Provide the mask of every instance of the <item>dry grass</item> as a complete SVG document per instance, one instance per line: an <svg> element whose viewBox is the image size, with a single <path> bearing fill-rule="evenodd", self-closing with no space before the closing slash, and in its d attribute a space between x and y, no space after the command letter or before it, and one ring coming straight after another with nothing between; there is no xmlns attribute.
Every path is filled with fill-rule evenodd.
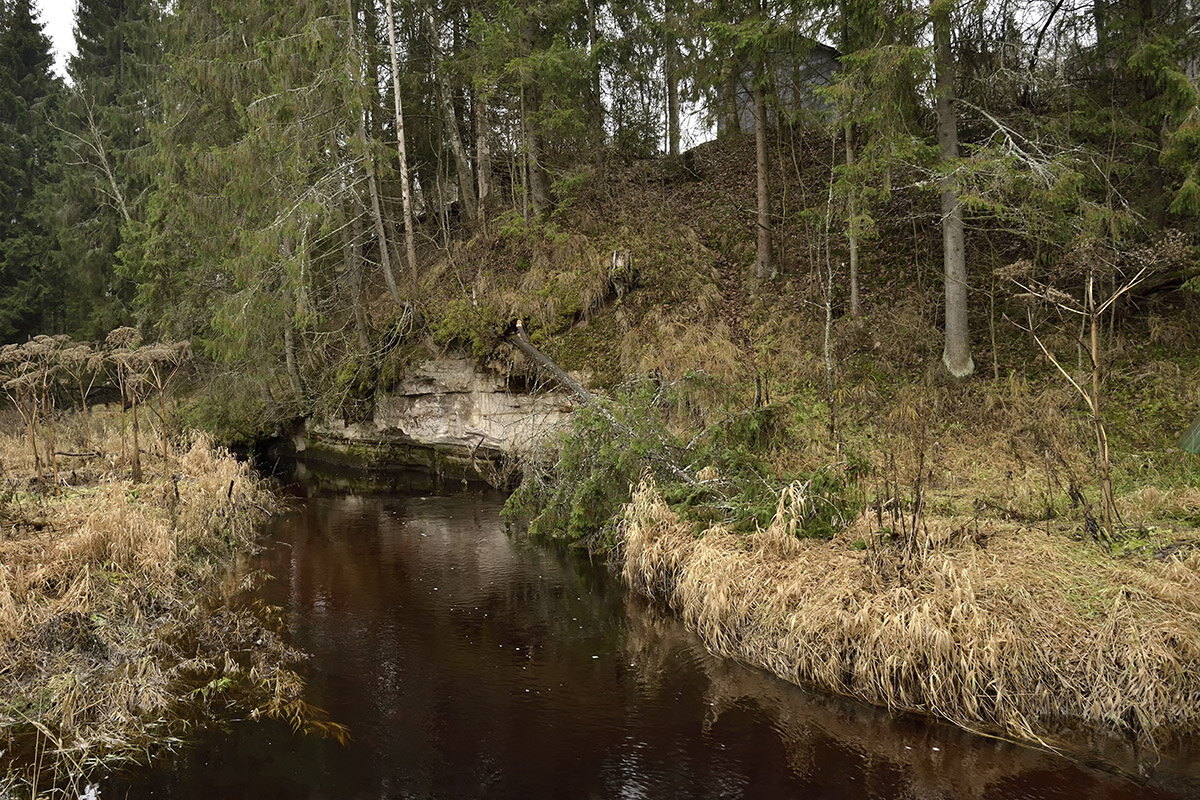
<svg viewBox="0 0 1200 800"><path fill-rule="evenodd" d="M880 564L902 558L894 547L871 535L870 521L862 518L832 542L798 539L788 533L790 514L784 507L769 528L747 538L714 528L700 535L666 506L653 485L642 484L625 510L623 525L624 575L633 587L669 603L714 651L765 667L781 677L895 709L933 714L961 725L1051 744L1068 728L1114 733L1154 745L1200 730L1200 553L1170 560L1116 561L1071 540L1010 526L989 529L985 547L962 535L948 535L905 561L906 570L880 569ZM970 520L932 520L929 528L960 533Z"/></svg>
<svg viewBox="0 0 1200 800"><path fill-rule="evenodd" d="M690 373L697 372L711 376L728 385L735 384L746 377L747 371L744 356L732 342L728 327L719 320L707 325L692 324L678 319L666 318L649 320L647 324L630 331L623 339L620 346L620 360L622 368L629 374L647 374L656 372L671 381L680 380Z"/></svg>
<svg viewBox="0 0 1200 800"><path fill-rule="evenodd" d="M71 783L98 765L145 757L200 716L223 709L236 714L277 714L300 720L299 680L280 663L295 656L254 615L228 607L221 597L233 558L251 547L256 528L273 501L266 487L243 465L199 434L170 456L171 482L163 478L161 457L145 460L147 483L133 484L120 469L120 433L115 415L108 415L106 428L90 437L101 456L66 458L65 476L73 474L80 485L61 486L57 495L38 490L26 442L0 434L0 456L7 485L0 518L0 747L10 752L7 777L0 775L0 794L5 784L36 794L37 782Z"/></svg>

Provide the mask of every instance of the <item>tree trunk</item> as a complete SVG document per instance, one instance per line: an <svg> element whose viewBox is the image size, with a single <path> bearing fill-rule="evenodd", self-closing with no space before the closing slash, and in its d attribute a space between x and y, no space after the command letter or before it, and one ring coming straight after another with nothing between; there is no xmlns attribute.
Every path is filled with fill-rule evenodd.
<svg viewBox="0 0 1200 800"><path fill-rule="evenodd" d="M584 403L592 407L629 440L635 436L634 431L619 421L601 404L596 403L595 396L575 380L557 364L539 350L529 341L523 328L518 320L517 334L509 339L539 366L554 377ZM647 453L647 457L658 462L682 481L692 486L698 485L696 478L677 465L675 457L664 458L662 454L652 450Z"/></svg>
<svg viewBox="0 0 1200 800"><path fill-rule="evenodd" d="M399 305L403 305L392 267L390 246L382 213L382 204L372 156L368 149L365 155L365 161L372 216L376 232L381 265L386 285L394 301ZM360 120L359 131L365 150L367 145L364 123Z"/></svg>
<svg viewBox="0 0 1200 800"><path fill-rule="evenodd" d="M397 306L402 304L391 263L391 257L386 228L383 220L380 193L376 176L374 161L367 133L364 107L357 117L357 135L362 153L364 169L367 180L372 219L374 223L380 256L380 262L387 288ZM350 4L350 39L352 51L353 77L355 85L362 85L361 67L361 56L357 47L357 36L354 25L355 17L352 4Z"/></svg>
<svg viewBox="0 0 1200 800"><path fill-rule="evenodd" d="M680 116L678 68L679 52L678 40L676 30L677 20L673 6L673 0L667 0L664 14L665 28L664 78L666 83L667 105L667 126L668 154L673 157L680 154Z"/></svg>
<svg viewBox="0 0 1200 800"><path fill-rule="evenodd" d="M591 106L591 121L595 146L599 148L603 146L605 142L603 95L601 85L601 70L599 60L597 56L598 40L598 30L596 18L596 8L599 0L587 0L588 48L590 78Z"/></svg>
<svg viewBox="0 0 1200 800"><path fill-rule="evenodd" d="M442 64L442 53L433 16L430 12L425 17L430 45L435 57L433 68L441 117L454 160L457 183L459 188L459 200L465 215L472 225L479 221L471 165L463 144L458 121L452 102L452 91Z"/></svg>
<svg viewBox="0 0 1200 800"><path fill-rule="evenodd" d="M548 192L545 175L541 163L541 155L536 128L532 117L537 105L532 101L535 94L527 84L523 83L521 89L521 115L522 129L525 147L525 158L528 181L529 197L534 215L539 217L546 213L549 207Z"/></svg>
<svg viewBox="0 0 1200 800"><path fill-rule="evenodd" d="M406 256L409 275L416 276L415 241L413 223L411 191L406 148L395 31L395 24L392 0L385 0L389 43L389 52L392 74L396 131L399 160L399 177L401 185L402 211L404 220Z"/></svg>
<svg viewBox="0 0 1200 800"><path fill-rule="evenodd" d="M549 192L542 164L541 150L535 116L540 108L540 99L528 62L534 47L534 19L527 13L521 27L519 44L524 63L520 70L520 114L521 134L524 146L523 158L527 180L527 196L535 216L542 216L549 208Z"/></svg>
<svg viewBox="0 0 1200 800"><path fill-rule="evenodd" d="M930 8L933 21L936 75L935 82L938 139L945 173L941 180L941 203L944 261L945 311L945 337L943 364L950 375L957 379L969 377L975 371L969 341L967 282L963 215L953 172L958 156L957 119L955 89L955 68L951 46L951 0L939 0Z"/></svg>
<svg viewBox="0 0 1200 800"><path fill-rule="evenodd" d="M487 100L483 93L476 91L473 104L476 145L476 175L478 190L478 217L481 223L485 223L489 218L491 191L492 168L490 142L489 108Z"/></svg>
<svg viewBox="0 0 1200 800"><path fill-rule="evenodd" d="M759 63L756 69L755 84L753 92L755 121L756 168L757 188L757 222L755 278L759 281L764 281L772 277L773 269L771 242L770 195L769 191L766 133L765 93L762 83L762 67Z"/></svg>
<svg viewBox="0 0 1200 800"><path fill-rule="evenodd" d="M719 132L722 135L736 135L742 132L740 116L738 105L738 85L739 69L737 61L732 56L722 77L722 98L724 124Z"/></svg>
<svg viewBox="0 0 1200 800"><path fill-rule="evenodd" d="M1112 542L1114 521L1115 501L1111 478L1111 466L1106 429L1103 422L1101 399L1101 365L1099 341L1100 337L1100 320L1094 293L1094 275L1089 275L1086 294L1086 304L1090 326L1090 353L1092 365L1091 384L1091 407L1097 447L1097 460L1100 473L1102 496L1102 507L1104 534L1108 541Z"/></svg>
<svg viewBox="0 0 1200 800"><path fill-rule="evenodd" d="M294 326L292 320L285 320L284 330L285 364L290 386L297 401L301 401L304 396L303 386L298 366L297 349Z"/></svg>
<svg viewBox="0 0 1200 800"><path fill-rule="evenodd" d="M353 312L355 329L360 348L364 357L368 356L371 350L368 320L362 297L363 291L362 253L361 238L361 217L351 201L347 206L350 219L342 226L343 256L347 271L349 301Z"/></svg>
<svg viewBox="0 0 1200 800"><path fill-rule="evenodd" d="M851 188L848 194L847 205L849 252L849 276L850 304L849 313L851 317L861 316L861 304L859 286L859 248L858 225L856 218L855 176L850 174ZM846 126L846 164L853 171L856 157L853 124Z"/></svg>

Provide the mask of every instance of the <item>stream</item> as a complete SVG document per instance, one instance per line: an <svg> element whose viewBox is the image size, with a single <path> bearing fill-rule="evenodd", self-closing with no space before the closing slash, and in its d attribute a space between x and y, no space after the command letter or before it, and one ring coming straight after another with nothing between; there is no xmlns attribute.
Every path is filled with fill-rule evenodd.
<svg viewBox="0 0 1200 800"><path fill-rule="evenodd" d="M294 734L281 722L245 722L206 731L195 744L150 770L102 787L103 798L590 798L1021 799L1170 800L1200 796L1196 775L1153 788L1052 754L970 734L926 719L902 716L803 689L712 654L666 611L631 593L602 566L570 552L506 535L498 516L504 498L492 493L465 492L451 495L316 495L276 521L254 566L273 575L257 592L264 601L282 607L288 638L313 657L299 667L309 683L308 699L351 729L350 743Z"/></svg>

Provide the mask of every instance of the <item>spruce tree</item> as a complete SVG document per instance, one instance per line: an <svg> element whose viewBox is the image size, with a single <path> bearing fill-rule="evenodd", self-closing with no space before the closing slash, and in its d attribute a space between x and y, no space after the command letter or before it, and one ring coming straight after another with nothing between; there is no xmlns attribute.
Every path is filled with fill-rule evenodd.
<svg viewBox="0 0 1200 800"><path fill-rule="evenodd" d="M61 155L63 170L52 188L55 211L55 246L52 262L71 288L64 301L72 333L85 338L97 338L105 332L129 322L133 285L122 278L117 267L122 241L141 214L141 200L146 180L133 162L148 142L148 109L146 89L150 67L158 55L150 0L80 0L76 16L76 53L67 63L72 85L66 94L56 123L62 132Z"/></svg>
<svg viewBox="0 0 1200 800"><path fill-rule="evenodd" d="M0 342L24 338L42 325L47 305L47 287L52 283L45 267L50 243L36 196L48 179L54 161L55 137L49 118L60 89L60 81L50 72L53 61L49 40L32 9L32 0L13 0L0 7L0 142L5 143L0 149Z"/></svg>
<svg viewBox="0 0 1200 800"><path fill-rule="evenodd" d="M166 25L168 51L156 93L164 118L152 127L154 177L148 193L146 235L136 241L139 289L147 316L172 338L189 338L213 358L253 367L269 386L273 364L276 378L287 381L297 401L303 396L309 334L331 313L343 314L346 292L335 283L344 252L356 243L342 240L347 211L356 216L352 198L363 198L364 154L359 134L361 87L354 85L358 48L350 42L346 0L322 0L300 10L283 0L255 0L233 7L231 3L192 0L176 3Z"/></svg>

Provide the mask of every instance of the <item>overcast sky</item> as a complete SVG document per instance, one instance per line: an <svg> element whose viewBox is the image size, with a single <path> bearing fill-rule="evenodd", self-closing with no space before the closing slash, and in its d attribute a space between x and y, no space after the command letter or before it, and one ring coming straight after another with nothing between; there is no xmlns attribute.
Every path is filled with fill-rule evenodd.
<svg viewBox="0 0 1200 800"><path fill-rule="evenodd" d="M65 65L67 57L74 52L74 40L73 31L76 0L35 0L35 5L40 11L40 20L43 24L46 34L51 38L56 57L55 68L60 75L65 75Z"/></svg>

